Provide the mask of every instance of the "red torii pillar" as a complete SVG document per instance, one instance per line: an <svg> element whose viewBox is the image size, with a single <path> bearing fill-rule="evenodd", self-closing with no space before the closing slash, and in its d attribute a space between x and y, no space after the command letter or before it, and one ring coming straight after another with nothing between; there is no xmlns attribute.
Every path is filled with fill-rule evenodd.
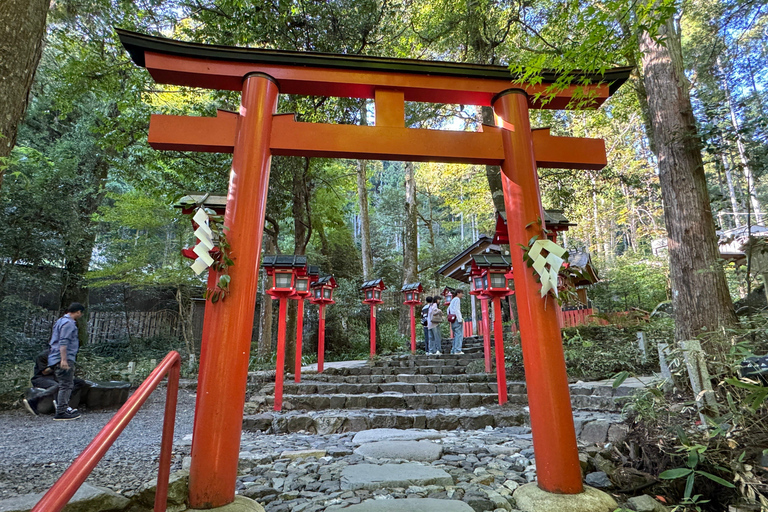
<svg viewBox="0 0 768 512"><path fill-rule="evenodd" d="M213 508L229 504L234 496L238 466L231 461L238 461L253 319L259 264L271 161L270 138L273 115L277 107L278 87L272 78L262 73L254 73L244 76L240 113L238 117L233 159L224 224L229 228L227 236L233 250L231 257L236 264L228 269L232 280L229 296L214 304L209 302L210 314L206 313L204 331L215 334L206 340L205 353L201 355L190 471L190 505L194 508Z"/></svg>
<svg viewBox="0 0 768 512"><path fill-rule="evenodd" d="M554 299L548 295L541 299L540 294L541 285L537 282L532 269L524 261L520 244L526 247L533 236L543 236L541 225L544 215L541 203L536 162L529 118L527 93L523 90L511 89L498 94L492 101L495 115L512 129L504 129L502 137L505 155L501 168L511 255L519 319L538 483L539 487L548 492L563 494L576 494L583 491L583 487L561 336Z"/></svg>

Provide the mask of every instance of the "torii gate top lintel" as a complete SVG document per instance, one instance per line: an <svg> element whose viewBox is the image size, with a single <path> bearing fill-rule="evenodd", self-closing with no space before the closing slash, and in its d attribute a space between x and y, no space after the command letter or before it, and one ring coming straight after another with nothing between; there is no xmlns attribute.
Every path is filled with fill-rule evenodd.
<svg viewBox="0 0 768 512"><path fill-rule="evenodd" d="M555 71L544 71L541 85L532 86L516 83L508 68L501 66L340 54L332 54L210 45L173 40L117 29L120 40L136 64L146 68L158 83L227 90L241 90L243 77L251 72L264 72L279 81L281 93L290 94L363 98L373 99L377 88L393 88L403 92L405 101L409 101L489 106L494 95L511 88L522 88L530 95L530 108L567 109L577 87L568 87L545 105L532 98L561 76ZM619 67L600 74L575 72L576 80L586 78L594 83L588 86L594 94L594 107L599 106L627 80L632 68ZM199 65L204 61L209 65L203 68Z"/></svg>
<svg viewBox="0 0 768 512"><path fill-rule="evenodd" d="M557 78L556 73L546 73L543 84L532 86L513 82L509 70L502 66L450 63L349 55L339 55L217 46L178 41L118 30L122 42L137 64L146 68L158 83L228 90L242 90L245 77L262 74L273 78L282 94L370 98L375 100L375 126L361 126L298 122L289 115L275 115L269 143L271 155L389 160L424 161L500 165L504 154L499 128L485 125L477 132L413 129L405 127L404 101L412 101L490 106L504 91L519 90L528 94L528 108L566 109L576 93L575 85L563 90L543 106L535 97ZM233 152L238 114L220 111L216 118L158 115L152 115L148 140L155 149L188 151ZM536 162L539 167L583 169L600 169L606 165L604 141L598 139L552 137L547 130L534 130L532 134L536 151ZM605 81L587 86L594 95L593 107L601 104L627 79L631 68L618 68L600 76L584 74L579 76Z"/></svg>

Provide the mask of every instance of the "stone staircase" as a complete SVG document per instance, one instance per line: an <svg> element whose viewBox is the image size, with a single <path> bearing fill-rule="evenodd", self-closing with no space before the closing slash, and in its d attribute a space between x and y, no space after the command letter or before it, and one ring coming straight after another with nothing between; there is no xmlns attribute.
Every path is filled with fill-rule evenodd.
<svg viewBox="0 0 768 512"><path fill-rule="evenodd" d="M285 377L282 412L274 412L274 382L264 382L264 375L250 374L243 429L249 431L264 431L272 433L305 432L323 434L354 432L376 428L453 430L521 426L529 424L525 382L508 382L508 404L498 406L496 373L469 373L466 368L474 361L479 361L470 367L483 369L482 338L467 338L463 355L428 356L424 354L392 356L341 368L327 367L324 373L302 372L302 381L295 384L292 374ZM578 383L570 387L577 433L587 424L597 420L609 423L617 422L621 404L619 398L634 393L635 387L623 386L615 389L608 383Z"/></svg>

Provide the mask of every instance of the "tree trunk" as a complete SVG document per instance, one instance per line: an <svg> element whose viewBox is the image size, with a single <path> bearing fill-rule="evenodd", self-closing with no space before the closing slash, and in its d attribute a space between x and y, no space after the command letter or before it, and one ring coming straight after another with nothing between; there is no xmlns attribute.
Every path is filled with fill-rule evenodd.
<svg viewBox="0 0 768 512"><path fill-rule="evenodd" d="M29 93L42 52L46 21L50 0L4 0L0 6L0 189L6 160L15 144L18 124L21 120L28 101Z"/></svg>
<svg viewBox="0 0 768 512"><path fill-rule="evenodd" d="M737 198L732 175L728 160L724 152L721 155L721 159L729 194L733 215L733 222L735 227L740 227L742 224L740 217L743 209L739 203L738 198Z"/></svg>
<svg viewBox="0 0 768 512"><path fill-rule="evenodd" d="M360 217L361 246L363 273L364 280L370 280L373 268L372 254L370 243L370 225L368 209L367 170L367 161L359 160L357 170L357 182Z"/></svg>
<svg viewBox="0 0 768 512"><path fill-rule="evenodd" d="M297 161L293 171L293 202L292 209L294 221L294 255L304 255L312 233L310 217L310 189L308 179L310 161L309 158L303 158L301 164ZM286 323L286 337L285 368L286 372L294 373L295 364L298 318L297 320L298 301L289 299L287 308Z"/></svg>
<svg viewBox="0 0 768 512"><path fill-rule="evenodd" d="M501 176L501 171L499 166L485 165L486 175L492 197L494 208L499 212L505 212L505 207ZM493 126L495 125L493 109L485 106L481 108L481 115L483 124Z"/></svg>
<svg viewBox="0 0 768 512"><path fill-rule="evenodd" d="M650 122L657 151L665 220L668 236L668 245L675 317L675 338L679 341L693 339L704 331L715 331L720 327L736 325L736 317L721 266L701 153L700 142L692 110L687 80L683 72L680 38L671 19L661 31L668 46L663 46L654 41L648 33L642 33L640 41L644 84L648 94Z"/></svg>
<svg viewBox="0 0 768 512"><path fill-rule="evenodd" d="M93 169L82 169L79 174L83 184L83 188L88 191L80 202L81 207L67 230L64 251L64 266L61 276L60 303L60 310L62 314L72 302L79 302L85 306L85 313L78 322L79 337L82 344L87 343L87 332L86 328L88 317L89 291L86 277L96 239L96 228L93 217L102 203L106 192L105 188L110 164L106 157L102 157L94 164Z"/></svg>
<svg viewBox="0 0 768 512"><path fill-rule="evenodd" d="M364 280L370 280L372 275L373 267L370 233L370 224L368 204L367 160L358 160L357 173L357 182L360 217L360 228L361 250L363 273ZM360 100L360 123L363 127L368 125L366 100Z"/></svg>
<svg viewBox="0 0 768 512"><path fill-rule="evenodd" d="M725 75L725 71L718 59L718 65L723 76L722 83L725 94L727 104L729 109L731 122L734 129L738 151L742 166L742 170L747 182L748 196L751 203L756 223L761 224L763 219L761 209L761 204L757 196L756 184L753 172L750 166L740 132L740 127L732 101L729 85Z"/></svg>
<svg viewBox="0 0 768 512"><path fill-rule="evenodd" d="M416 186L413 162L406 162L405 167L405 209L403 263L403 284L415 283L418 279L417 219ZM402 335L410 335L410 306L402 306L400 312L399 330Z"/></svg>
<svg viewBox="0 0 768 512"><path fill-rule="evenodd" d="M257 349L259 356L266 356L271 353L272 347L273 303L271 296L265 292L269 287L269 278L264 271L262 279L262 294L260 311L259 315L260 319L260 325ZM264 239L264 254L273 254L276 250L276 243L274 237L267 235Z"/></svg>

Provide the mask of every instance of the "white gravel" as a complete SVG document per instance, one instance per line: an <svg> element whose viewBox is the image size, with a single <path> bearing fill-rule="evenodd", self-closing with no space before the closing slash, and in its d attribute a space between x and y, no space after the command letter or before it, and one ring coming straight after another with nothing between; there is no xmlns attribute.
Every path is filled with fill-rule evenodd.
<svg viewBox="0 0 768 512"><path fill-rule="evenodd" d="M117 410L95 411L84 411L80 419L66 422L55 422L50 415L33 416L23 409L10 411L0 411L0 500L20 495L46 491L61 475L108 421L112 418ZM134 494L145 482L156 479L166 392L162 387L154 392L96 467L87 480L89 484L109 488L127 496ZM192 391L181 389L179 393L174 438L176 442L192 432L195 399ZM173 470L180 469L183 453L174 453Z"/></svg>

